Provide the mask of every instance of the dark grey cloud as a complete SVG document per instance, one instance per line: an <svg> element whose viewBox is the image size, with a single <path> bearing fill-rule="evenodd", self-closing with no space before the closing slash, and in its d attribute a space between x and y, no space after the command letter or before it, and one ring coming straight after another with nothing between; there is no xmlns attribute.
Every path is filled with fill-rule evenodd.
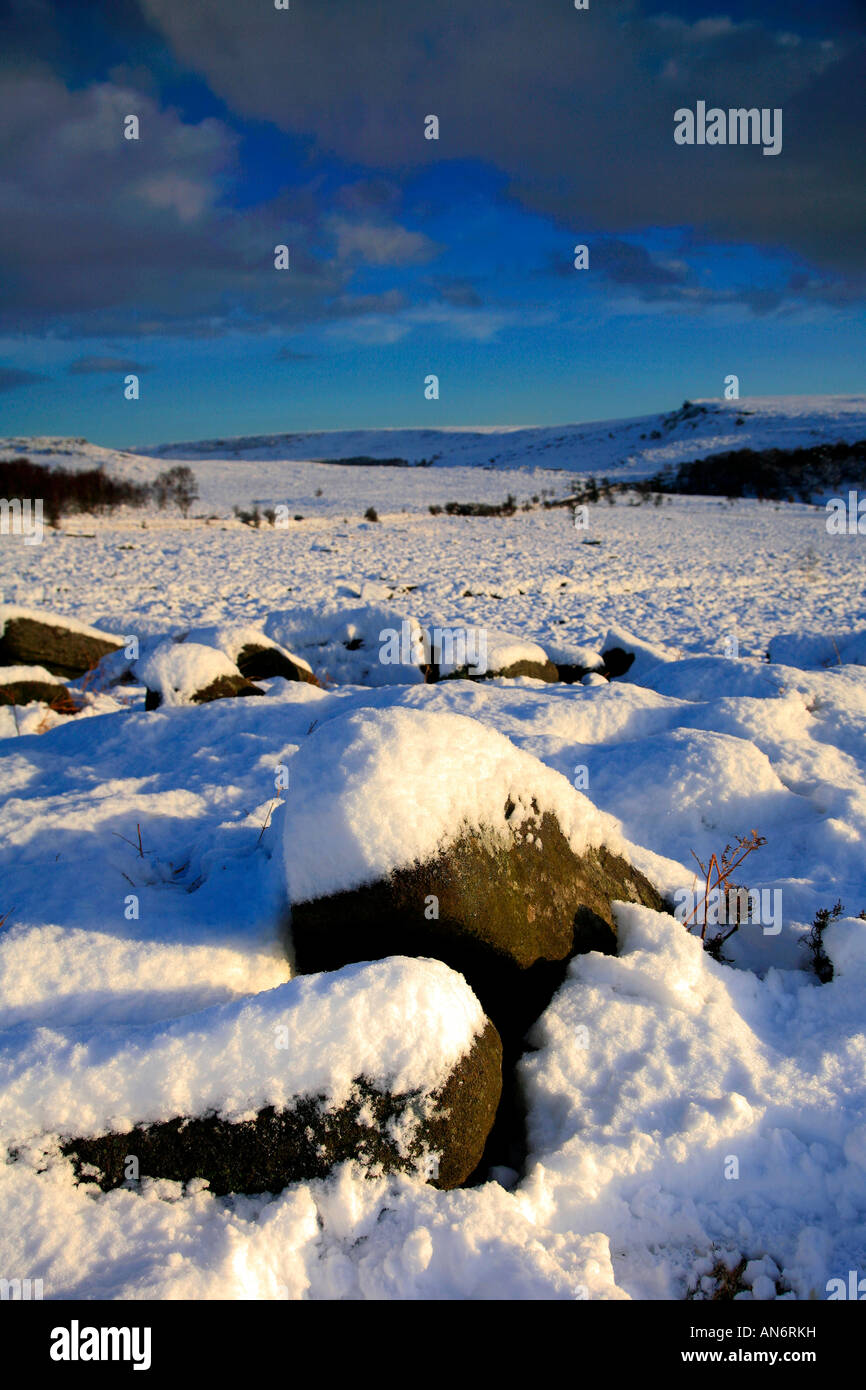
<svg viewBox="0 0 866 1390"><path fill-rule="evenodd" d="M276 360L281 361L295 362L311 360L316 356L311 353L297 351L287 347L283 347L276 353Z"/></svg>
<svg viewBox="0 0 866 1390"><path fill-rule="evenodd" d="M651 254L645 246L613 238L603 238L592 243L592 265L613 283L652 292L674 286L684 286L690 279L688 268L684 263L661 260Z"/></svg>
<svg viewBox="0 0 866 1390"><path fill-rule="evenodd" d="M359 268L415 265L433 258L438 250L425 236L402 226L376 183L358 186L355 207L325 211L316 178L255 206L234 210L226 196L238 165L238 139L225 123L211 117L192 124L136 87L103 82L71 90L47 71L0 72L0 125L6 137L0 150L0 264L3 269L0 328L8 332L42 331L47 323L71 335L111 338L171 332L210 337L234 328L264 331L359 313L348 292ZM292 269L284 273L274 269L274 247L289 245ZM123 139L123 119L131 113L139 117L140 140Z"/></svg>
<svg viewBox="0 0 866 1390"><path fill-rule="evenodd" d="M622 235L649 226L696 226L708 237L786 248L842 276L866 268L866 195L861 172L866 163L866 48L853 28L830 29L839 7L827 9L827 33L816 35L821 12L810 15L810 35L799 35L793 19L735 21L721 14L695 21L652 12L632 0L608 0L581 12L562 0L475 0L457 13L435 0L381 0L373 6L350 0L294 4L289 11L238 6L235 0L178 5L175 0L141 0L145 14L166 36L178 58L203 76L234 110L309 137L321 149L387 176L428 161L467 156L492 162L510 177L512 196L585 235L597 229ZM673 144L673 112L700 99L722 106L783 107L783 152L769 159L756 148L687 148ZM440 141L423 140L423 117L430 112L440 116Z"/></svg>
<svg viewBox="0 0 866 1390"><path fill-rule="evenodd" d="M435 282L435 291L439 298L453 307L470 309L483 307L484 301L482 296L469 280L462 278L453 278Z"/></svg>
<svg viewBox="0 0 866 1390"><path fill-rule="evenodd" d="M19 368L0 365L0 393L11 391L19 387L47 379L43 374Z"/></svg>

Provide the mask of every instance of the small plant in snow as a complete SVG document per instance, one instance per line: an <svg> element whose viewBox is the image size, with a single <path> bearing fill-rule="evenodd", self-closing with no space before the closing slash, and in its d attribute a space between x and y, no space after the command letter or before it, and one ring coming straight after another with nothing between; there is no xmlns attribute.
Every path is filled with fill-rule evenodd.
<svg viewBox="0 0 866 1390"><path fill-rule="evenodd" d="M845 909L840 899L832 907L819 909L816 913L809 932L800 938L800 942L810 953L809 967L813 970L822 984L830 982L834 974L832 962L826 952L823 939L825 928L841 917Z"/></svg>
<svg viewBox="0 0 866 1390"><path fill-rule="evenodd" d="M714 852L706 865L692 852L704 876L704 895L684 921L688 931L701 923L700 936L706 952L719 962L730 963L722 952L723 945L739 928L741 918L740 907L740 894L746 890L731 881L731 876L750 854L766 843L766 838L759 836L757 831L753 829L748 836L737 836L734 843L726 845L719 859ZM727 930L721 930L709 937L707 933L711 902L711 896L717 900L720 893L725 903L736 903L734 923L726 922Z"/></svg>
<svg viewBox="0 0 866 1390"><path fill-rule="evenodd" d="M724 1301L733 1300L740 1294L750 1292L742 1277L748 1262L743 1256L734 1267L730 1269L724 1259L718 1259L709 1273L701 1277L697 1285L689 1290L686 1296L688 1300L703 1301Z"/></svg>

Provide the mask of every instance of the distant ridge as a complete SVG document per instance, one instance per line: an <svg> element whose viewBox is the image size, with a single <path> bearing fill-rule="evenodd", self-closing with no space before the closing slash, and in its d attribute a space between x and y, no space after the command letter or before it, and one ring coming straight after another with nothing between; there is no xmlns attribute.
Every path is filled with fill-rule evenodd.
<svg viewBox="0 0 866 1390"><path fill-rule="evenodd" d="M685 402L676 410L636 417L579 424L532 426L362 429L265 434L161 444L127 451L109 449L80 439L21 437L0 439L0 458L24 454L36 461L63 463L66 467L103 465L131 477L146 473L146 459L185 461L342 461L356 465L361 461L427 463L436 469L452 466L500 469L538 468L620 478L648 478L669 465L739 449L806 448L822 442L853 442L866 436L866 395L750 397L733 401L714 399Z"/></svg>

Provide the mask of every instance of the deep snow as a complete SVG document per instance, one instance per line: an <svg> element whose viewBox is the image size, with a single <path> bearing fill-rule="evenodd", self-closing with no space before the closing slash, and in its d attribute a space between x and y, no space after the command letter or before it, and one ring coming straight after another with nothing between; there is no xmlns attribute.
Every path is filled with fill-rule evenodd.
<svg viewBox="0 0 866 1390"><path fill-rule="evenodd" d="M678 498L657 508L597 505L581 533L561 510L485 519L430 516L426 506L456 498L502 501L517 462L563 460L566 445L539 455L512 436L489 445L503 472L466 467L387 470L273 461L208 461L193 453L210 523L154 514L72 519L37 548L0 536L0 580L6 600L144 639L180 630L232 657L232 642L205 629L253 625L307 659L326 687L267 681L267 698L144 711L142 684L89 694L75 718L33 707L0 710L0 1053L23 1088L6 1090L18 1134L60 1125L62 1085L84 1067L83 1038L107 1077L129 1038L208 1037L208 1020L253 1017L291 983L277 928L286 890L280 842L294 792L326 796L316 754L345 722L390 731L369 768L390 796L388 824L353 828L361 852L416 853L420 828L404 819L406 785L423 785L437 758L470 809L501 737L516 776L522 752L540 760L574 807L585 803L665 893L694 885L696 862L755 827L767 840L739 874L750 887L782 890L782 931L747 923L727 944L735 966L716 964L675 918L621 905L619 957L581 956L540 1021L521 1069L530 1104L527 1172L447 1194L408 1179L365 1180L346 1167L327 1182L294 1186L274 1198L215 1198L201 1186L153 1182L103 1195L74 1185L67 1162L31 1152L0 1168L0 1273L44 1279L46 1297L323 1297L684 1298L722 1260L750 1262L743 1280L756 1297L826 1298L827 1280L866 1268L866 922L866 685L862 537L828 535L821 508ZM626 678L610 684L549 685L527 680L422 684L416 672L378 661L379 631L399 622L494 628L560 659L600 651L611 628L646 645ZM777 437L862 437L862 403L761 405L761 428ZM842 899L846 913L826 934L837 976L819 986L799 942L817 909ZM230 518L232 504L289 500L306 521L256 531ZM232 1097L217 1046L201 1045L196 1077ZM564 483L561 475L515 470L521 497ZM473 746L432 734L456 718L478 722ZM103 1097L122 1110L134 1072L120 1064ZM697 448L683 423L653 447ZM332 441L340 453L373 453L375 440ZM150 473L144 457L111 458L111 466ZM606 472L600 426L597 451L582 472ZM381 455L404 452L405 442L377 435ZM404 715L425 737L401 746ZM248 1056L251 1078L275 1081ZM372 503L382 522L361 520Z"/></svg>

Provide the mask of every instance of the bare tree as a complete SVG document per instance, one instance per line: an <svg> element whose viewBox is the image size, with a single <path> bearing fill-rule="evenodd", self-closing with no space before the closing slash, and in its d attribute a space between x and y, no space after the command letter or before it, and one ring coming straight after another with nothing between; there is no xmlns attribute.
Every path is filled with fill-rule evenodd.
<svg viewBox="0 0 866 1390"><path fill-rule="evenodd" d="M159 508L163 509L168 502L174 502L178 507L183 517L187 517L192 503L198 499L199 495L197 483L193 472L187 465L177 465L159 474L153 483L153 492Z"/></svg>

